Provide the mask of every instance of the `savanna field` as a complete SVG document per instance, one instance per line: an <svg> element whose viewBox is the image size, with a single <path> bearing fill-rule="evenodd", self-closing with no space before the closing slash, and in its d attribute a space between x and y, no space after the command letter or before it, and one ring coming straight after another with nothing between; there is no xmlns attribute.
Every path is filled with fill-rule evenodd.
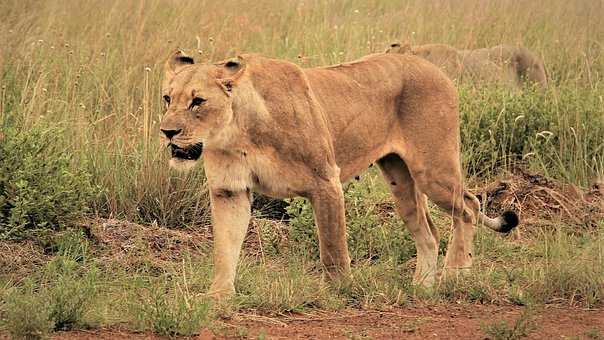
<svg viewBox="0 0 604 340"><path fill-rule="evenodd" d="M604 2L583 0L513 1L416 1L287 1L267 0L245 1L51 1L0 1L0 338L120 338L187 337L212 338L434 338L498 339L541 338L604 339L604 32ZM520 213L521 225L507 236L478 227L473 269L467 274L444 280L428 291L410 285L415 265L415 245L394 209L390 193L376 166L344 187L353 280L334 284L322 279L312 208L304 199L289 200L286 213L275 219L276 202L257 204L244 246L236 283L237 295L228 301L215 302L204 295L210 284L212 264L209 200L201 163L188 175L168 168L169 151L159 142L159 124L165 110L160 94L164 63L174 49L183 49L198 62L218 61L248 52L289 60L305 67L335 64L382 51L393 41L417 44L444 43L466 50L505 44L526 46L544 61L550 84L544 91L527 85L521 92L489 85L458 84L461 114L462 160L468 188L481 197L484 210L492 216L510 208ZM432 214L441 234L441 260L447 245L452 224L448 215L433 207Z"/></svg>

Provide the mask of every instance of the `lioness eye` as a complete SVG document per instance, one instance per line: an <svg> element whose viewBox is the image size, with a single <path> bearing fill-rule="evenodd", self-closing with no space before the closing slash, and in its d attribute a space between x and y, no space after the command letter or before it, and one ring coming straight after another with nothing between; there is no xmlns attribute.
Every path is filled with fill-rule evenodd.
<svg viewBox="0 0 604 340"><path fill-rule="evenodd" d="M168 95L164 95L163 98L167 106L168 105L169 105L171 101L171 99Z"/></svg>
<svg viewBox="0 0 604 340"><path fill-rule="evenodd" d="M192 108L200 105L206 101L206 99L199 97L194 97L190 105L190 108Z"/></svg>

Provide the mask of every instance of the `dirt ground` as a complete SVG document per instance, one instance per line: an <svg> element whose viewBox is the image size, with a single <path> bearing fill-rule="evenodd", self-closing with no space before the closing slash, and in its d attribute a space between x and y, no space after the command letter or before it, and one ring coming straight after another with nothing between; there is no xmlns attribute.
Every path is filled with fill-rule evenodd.
<svg viewBox="0 0 604 340"><path fill-rule="evenodd" d="M261 338L274 339L488 339L487 334L481 329L481 325L504 320L512 327L523 311L523 307L511 306L492 306L456 304L444 304L432 306L399 308L388 311L349 310L334 312L314 312L310 314L297 314L275 317L260 316L253 314L235 314L231 320L222 320L222 325L213 331L203 329L197 339ZM590 310L556 306L545 306L530 312L528 319L530 323L528 335L528 339L602 339L604 335L604 309ZM56 333L51 339L162 339L150 334L130 333L117 330L93 330Z"/></svg>

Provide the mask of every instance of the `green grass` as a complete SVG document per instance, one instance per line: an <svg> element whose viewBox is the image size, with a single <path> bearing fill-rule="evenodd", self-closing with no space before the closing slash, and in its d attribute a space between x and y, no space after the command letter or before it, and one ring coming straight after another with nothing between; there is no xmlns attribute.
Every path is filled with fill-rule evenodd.
<svg viewBox="0 0 604 340"><path fill-rule="evenodd" d="M14 338L34 338L43 337L53 330L67 330L94 327L99 321L89 314L94 308L98 282L97 273L95 267L88 267L81 273L76 273L75 265L69 258L59 257L51 262L43 269L44 273L39 277L28 278L24 283L12 287L4 292L3 300L5 301L3 312L5 316L4 327Z"/></svg>
<svg viewBox="0 0 604 340"><path fill-rule="evenodd" d="M270 314L281 314L289 312L299 312L314 308L327 309L339 308L344 304L334 295L333 290L322 278L320 273L315 269L316 263L310 264L303 260L292 257L287 259L287 263L280 263L274 260L270 263L262 262L243 262L239 270L239 275L236 287L239 293L234 302L238 308L256 310Z"/></svg>
<svg viewBox="0 0 604 340"><path fill-rule="evenodd" d="M488 324L483 324L481 327L488 339L495 340L511 340L520 339L526 337L533 328L534 326L532 319L532 310L526 307L522 313L511 325L504 321L501 321Z"/></svg>
<svg viewBox="0 0 604 340"><path fill-rule="evenodd" d="M512 169L516 166L523 165L550 177L585 186L595 179L604 170L604 119L602 89L598 87L592 88L578 87L574 85L562 84L543 91L533 88L525 89L521 95L504 89L477 89L465 86L460 89L462 118L461 129L463 150L462 161L469 176L474 177L491 178L501 173L501 169Z"/></svg>
<svg viewBox="0 0 604 340"><path fill-rule="evenodd" d="M180 280L172 281L172 276L164 276L151 281L148 286L143 286L132 292L134 296L130 302L129 311L134 318L137 330L150 330L157 334L170 336L181 335L194 335L207 325L211 317L209 301L198 297L197 292L192 292L185 277Z"/></svg>
<svg viewBox="0 0 604 340"><path fill-rule="evenodd" d="M4 327L14 339L40 339L46 337L54 328L54 323L50 315L50 311L41 295L37 293L31 282L26 281L20 289L14 289L3 293L3 308L5 312L4 321Z"/></svg>

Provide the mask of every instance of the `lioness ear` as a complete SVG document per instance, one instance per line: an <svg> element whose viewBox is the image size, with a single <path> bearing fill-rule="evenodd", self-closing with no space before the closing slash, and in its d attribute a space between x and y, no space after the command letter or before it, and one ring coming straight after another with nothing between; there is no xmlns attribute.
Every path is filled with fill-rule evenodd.
<svg viewBox="0 0 604 340"><path fill-rule="evenodd" d="M221 76L217 81L225 93L230 96L233 88L243 75L245 71L246 67L245 61L242 57L238 56L238 57L230 59L224 62L216 64L220 67L222 67L222 71Z"/></svg>
<svg viewBox="0 0 604 340"><path fill-rule="evenodd" d="M184 54L184 52L178 50L173 53L167 61L165 65L165 79L171 79L182 67L194 64L194 59Z"/></svg>
<svg viewBox="0 0 604 340"><path fill-rule="evenodd" d="M390 46L386 49L385 53L396 53L403 54L412 51L411 44L408 42L403 43L397 42L394 43L390 44Z"/></svg>

